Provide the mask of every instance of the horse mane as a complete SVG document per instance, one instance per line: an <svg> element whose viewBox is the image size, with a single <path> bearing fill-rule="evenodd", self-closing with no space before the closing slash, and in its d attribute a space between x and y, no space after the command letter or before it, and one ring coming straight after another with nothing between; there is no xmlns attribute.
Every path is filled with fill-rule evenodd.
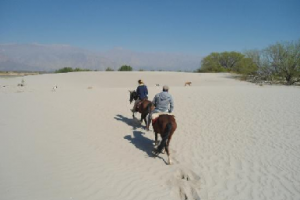
<svg viewBox="0 0 300 200"><path fill-rule="evenodd" d="M135 90L131 91L129 89L130 95L130 102L134 101L132 100L137 100L138 96L136 91Z"/></svg>

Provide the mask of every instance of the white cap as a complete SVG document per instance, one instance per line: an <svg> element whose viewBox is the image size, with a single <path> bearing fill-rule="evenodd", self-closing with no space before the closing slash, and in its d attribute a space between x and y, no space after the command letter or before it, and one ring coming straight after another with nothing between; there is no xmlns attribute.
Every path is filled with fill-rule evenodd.
<svg viewBox="0 0 300 200"><path fill-rule="evenodd" d="M166 85L164 85L163 88L163 90L169 90L169 87Z"/></svg>

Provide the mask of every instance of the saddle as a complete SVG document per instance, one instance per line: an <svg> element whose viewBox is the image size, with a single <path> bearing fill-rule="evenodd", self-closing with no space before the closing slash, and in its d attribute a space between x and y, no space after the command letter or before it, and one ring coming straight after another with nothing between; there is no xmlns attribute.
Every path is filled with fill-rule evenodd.
<svg viewBox="0 0 300 200"><path fill-rule="evenodd" d="M143 99L137 103L136 107L136 111L139 111L140 106L145 99L146 101L146 98Z"/></svg>
<svg viewBox="0 0 300 200"><path fill-rule="evenodd" d="M152 116L152 124L154 124L157 120L160 115L170 115L175 117L175 115L170 113L165 112L162 112L158 113L153 113Z"/></svg>

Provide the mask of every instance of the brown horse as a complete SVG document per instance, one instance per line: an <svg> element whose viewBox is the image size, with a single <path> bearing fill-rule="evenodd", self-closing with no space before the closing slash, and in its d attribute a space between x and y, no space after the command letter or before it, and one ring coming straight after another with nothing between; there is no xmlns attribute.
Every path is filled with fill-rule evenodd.
<svg viewBox="0 0 300 200"><path fill-rule="evenodd" d="M137 107L135 111L133 112L132 113L133 118L135 118L134 113L137 112L141 113L141 118L140 120L142 124L143 119L147 127L147 122L146 118L150 111L154 106L150 100L144 99L145 100L141 100L141 102L139 102ZM130 104L131 104L133 100L137 100L138 96L135 90L131 91L129 91L130 93L130 100L129 98Z"/></svg>
<svg viewBox="0 0 300 200"><path fill-rule="evenodd" d="M158 132L161 136L162 140L159 145L154 152L154 153L156 156L160 154L165 147L166 152L168 156L168 163L170 166L171 162L170 153L169 149L169 145L173 134L177 128L177 124L174 116L172 115L164 114L160 114L158 118L154 119L153 120L152 124L155 134L155 146L157 146L158 142Z"/></svg>

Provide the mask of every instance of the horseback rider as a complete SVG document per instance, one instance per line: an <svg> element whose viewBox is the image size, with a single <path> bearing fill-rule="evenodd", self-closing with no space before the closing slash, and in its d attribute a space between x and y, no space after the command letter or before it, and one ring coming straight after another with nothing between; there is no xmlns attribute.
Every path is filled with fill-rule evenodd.
<svg viewBox="0 0 300 200"><path fill-rule="evenodd" d="M133 108L131 110L132 112L136 112L136 110L140 102L145 99L148 99L148 90L146 84L145 86L143 82L140 78L140 80L138 80L138 83L139 85L136 90L138 97L134 104Z"/></svg>
<svg viewBox="0 0 300 200"><path fill-rule="evenodd" d="M163 87L163 91L155 95L155 96L152 102L154 104L155 108L154 110L150 112L148 118L148 123L147 128L149 131L149 127L151 123L153 113L172 113L172 112L174 109L174 103L172 95L167 91L169 91L169 87L166 85L164 86Z"/></svg>

